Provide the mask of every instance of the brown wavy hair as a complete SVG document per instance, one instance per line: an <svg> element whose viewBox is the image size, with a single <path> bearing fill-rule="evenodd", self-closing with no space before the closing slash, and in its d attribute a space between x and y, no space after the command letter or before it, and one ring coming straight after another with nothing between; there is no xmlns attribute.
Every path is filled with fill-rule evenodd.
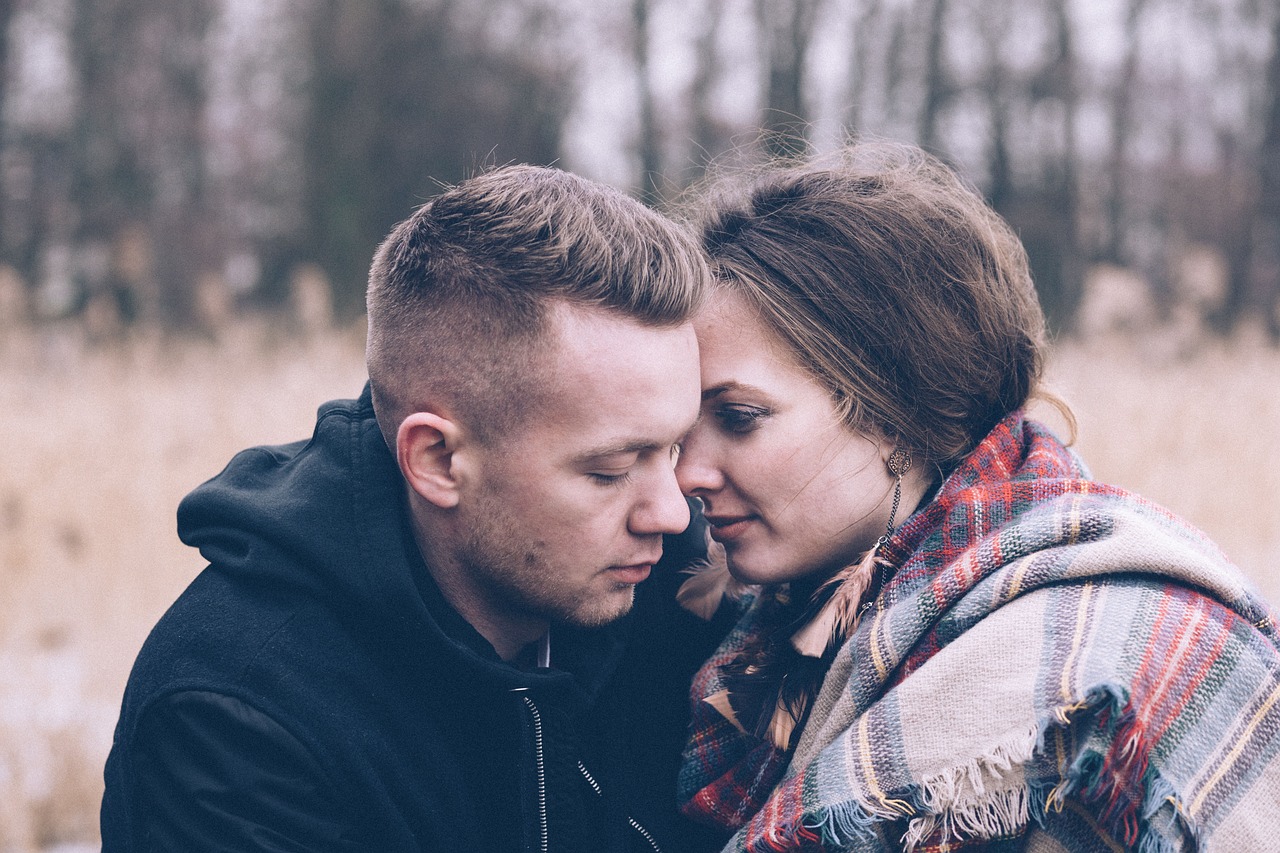
<svg viewBox="0 0 1280 853"><path fill-rule="evenodd" d="M774 164L747 176L722 180L706 190L699 230L719 284L745 296L833 397L842 418L853 429L890 438L910 449L917 462L947 474L1003 417L1038 395L1049 398L1073 424L1065 404L1041 387L1047 333L1023 246L1006 222L948 166L914 146L864 142L810 162Z"/></svg>

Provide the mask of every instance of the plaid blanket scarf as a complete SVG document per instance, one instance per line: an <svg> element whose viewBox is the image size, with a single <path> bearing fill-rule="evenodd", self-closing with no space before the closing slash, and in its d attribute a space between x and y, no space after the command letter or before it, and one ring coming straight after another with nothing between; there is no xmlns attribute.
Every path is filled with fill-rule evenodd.
<svg viewBox="0 0 1280 853"><path fill-rule="evenodd" d="M1044 428L1016 413L1000 424L886 545L896 572L836 655L791 754L734 726L703 700L724 688L720 669L768 624L767 587L747 602L739 623L693 681L694 720L679 779L682 808L693 817L738 831L725 850L990 851L1280 851L1280 643L1270 609L1206 537L1160 507L1116 488L1092 482L1078 459Z"/></svg>

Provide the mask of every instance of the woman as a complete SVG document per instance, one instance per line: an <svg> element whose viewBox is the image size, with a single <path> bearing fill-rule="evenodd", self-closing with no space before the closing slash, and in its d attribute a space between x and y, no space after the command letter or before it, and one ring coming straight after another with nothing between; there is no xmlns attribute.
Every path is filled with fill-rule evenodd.
<svg viewBox="0 0 1280 853"><path fill-rule="evenodd" d="M685 813L737 833L729 850L1263 850L1280 843L1280 653L1270 610L1207 538L1166 511L1123 490L1094 482L1077 456L1023 410L1043 390L1044 326L1022 247L1007 225L944 166L913 148L860 145L831 162L779 168L755 178L739 196L712 200L702 236L721 283L697 321L705 408L678 461L677 476L687 494L698 497L735 581L743 616L693 684L694 722L679 781ZM711 567L681 590L690 609L712 612L721 600L722 577Z"/></svg>

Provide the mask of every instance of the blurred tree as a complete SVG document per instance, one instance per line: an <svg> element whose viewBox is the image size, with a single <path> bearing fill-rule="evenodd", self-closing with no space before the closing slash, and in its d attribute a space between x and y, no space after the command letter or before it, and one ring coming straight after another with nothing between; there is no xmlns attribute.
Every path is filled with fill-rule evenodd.
<svg viewBox="0 0 1280 853"><path fill-rule="evenodd" d="M1259 201L1252 230L1254 255L1251 265L1256 291L1272 342L1280 344L1280 13L1273 12L1271 51L1266 74L1265 123L1259 157Z"/></svg>
<svg viewBox="0 0 1280 853"><path fill-rule="evenodd" d="M806 60L823 0L756 0L755 7L757 25L763 41L761 48L765 61L765 89L762 140L768 155L781 156L805 153L808 149L809 128L811 117L806 104L805 85Z"/></svg>
<svg viewBox="0 0 1280 853"><path fill-rule="evenodd" d="M995 0L635 0L613 6L540 0L261 0L256 5L230 0L0 0L0 28L14 21L0 48L0 190L0 238L6 261L56 296L42 304L113 303L129 315L190 323L196 283L223 275L237 295L263 281L267 298L282 297L288 281L328 282L341 316L359 311L369 257L387 229L444 183L494 162L558 160L564 124L583 79L572 65L588 50L630 63L637 85L606 75L595 81L640 119L632 150L640 164L640 191L651 200L698 177L707 160L723 159L735 140L758 136L766 153L789 155L832 143L809 132L842 123L858 134L916 141L971 175L1024 237L1054 325L1067 329L1080 299L1084 263L1102 259L1140 266L1158 298L1176 296L1170 277L1186 247L1215 246L1230 272L1215 318L1225 330L1262 309L1280 338L1280 108L1279 7L1271 0L1144 0L1002 3ZM850 27L843 55L812 62L817 36ZM589 146L618 136L575 124ZM672 97L671 84L688 70L687 88ZM1119 37L1092 38L1097 23ZM52 76L40 61L59 53ZM844 97L818 99L843 83Z"/></svg>
<svg viewBox="0 0 1280 853"><path fill-rule="evenodd" d="M68 29L69 10L66 3L16 3L6 6L3 108L0 112L0 250L4 262L15 266L26 289L23 298L32 299L51 271L66 272L67 246L75 223L71 191L69 129L75 119L73 82L60 78L58 58L46 55L56 51L56 35ZM64 286L56 289L58 298L44 300L44 306L32 301L30 307L44 314L59 311L74 297L68 275L60 277ZM43 76L32 74L33 44L44 47L50 72Z"/></svg>
<svg viewBox="0 0 1280 853"><path fill-rule="evenodd" d="M8 53L10 26L15 10L15 0L0 0L0 138L3 138L5 127L5 114L4 105L10 78L9 70ZM0 182L0 192L3 192L3 182Z"/></svg>
<svg viewBox="0 0 1280 853"><path fill-rule="evenodd" d="M1248 0L1227 3L1204 3L1197 5L1205 19L1214 25L1217 78L1242 88L1251 107L1244 122L1215 120L1218 161L1210 185L1184 202L1177 224L1210 243L1222 254L1226 265L1225 289L1217 303L1210 307L1208 321L1219 333L1228 334L1256 314L1273 341L1280 344L1280 92L1280 6ZM1255 53L1238 33L1241 28L1268 33L1262 67L1254 61Z"/></svg>
<svg viewBox="0 0 1280 853"><path fill-rule="evenodd" d="M1249 307L1249 267L1252 254L1252 231L1250 223L1257 196L1256 173L1250 167L1244 145L1238 133L1221 129L1217 137L1218 157L1209 186L1200 188L1205 192L1198 198L1186 198L1183 203L1192 207L1187 217L1223 256L1226 268L1225 287L1220 299L1211 307L1207 319L1212 327L1224 335L1233 330ZM1206 209L1217 215L1205 223L1197 214Z"/></svg>
<svg viewBox="0 0 1280 853"><path fill-rule="evenodd" d="M729 148L732 143L732 130L726 128L723 122L717 119L712 97L722 72L718 43L726 9L726 0L704 0L702 7L702 21L694 42L695 67L689 93L689 110L691 117L690 137L693 150L690 159L690 167L682 179L681 186L687 186L701 177L710 161L719 153Z"/></svg>
<svg viewBox="0 0 1280 853"><path fill-rule="evenodd" d="M942 113L953 94L953 88L947 71L945 38L948 8L948 0L923 0L925 24L924 95L919 118L918 141L921 147L933 153L940 153L938 134L938 125Z"/></svg>
<svg viewBox="0 0 1280 853"><path fill-rule="evenodd" d="M1050 159L1043 173L1039 194L1045 211L1046 227L1028 247L1041 298L1050 323L1065 332L1072 328L1084 297L1085 255L1079 228L1079 179L1077 117L1079 102L1077 58L1071 20L1066 5L1056 0L1049 0L1046 6L1051 28L1050 51L1043 66L1032 79L1031 92L1033 101L1051 101L1057 108L1060 141L1056 159Z"/></svg>
<svg viewBox="0 0 1280 853"><path fill-rule="evenodd" d="M1013 116L1016 81L1013 73L1004 59L1003 52L1008 43L1012 20L1008 15L982 15L978 21L977 28L984 65L978 83L986 108L988 124L986 154L987 185L986 196L995 209L1005 215L1013 204L1015 195L1015 179L1010 135Z"/></svg>
<svg viewBox="0 0 1280 853"><path fill-rule="evenodd" d="M303 121L308 109L305 85L308 73L306 20L314 0L258 0L253 6L221 0L226 11L211 41L211 103L209 127L209 155L214 181L215 202L227 217L227 260L224 266L224 294L228 307L262 298L264 289L276 297L285 288L265 286L263 259L283 257L285 246L296 247L302 230L303 156ZM291 270L271 271L282 277L291 276Z"/></svg>
<svg viewBox="0 0 1280 853"><path fill-rule="evenodd" d="M1126 201L1128 176L1132 167L1127 153L1135 128L1134 102L1140 66L1142 19L1149 0L1126 0L1124 7L1123 28L1123 54L1119 73L1114 79L1110 96L1110 129L1108 169L1109 182L1106 209L1106 233L1105 242L1101 249L1101 259L1115 264L1124 265L1128 260L1125 243L1128 220Z"/></svg>
<svg viewBox="0 0 1280 853"><path fill-rule="evenodd" d="M1023 6L1019 16L1003 15L994 3L975 16L976 52L982 58L971 79L955 86L957 93L985 106L987 129L985 144L985 193L990 203L1019 233L1028 254L1040 299L1052 327L1059 331L1070 331L1082 298L1085 249L1081 246L1077 122L1079 95L1079 71L1071 18L1066 4L1049 0L1037 6ZM1034 32L1037 24L1044 24L1045 49L1036 53L1035 62L1016 64L1017 40L1029 31ZM1038 126L1050 130L1049 139L1035 139L1026 129Z"/></svg>
<svg viewBox="0 0 1280 853"><path fill-rule="evenodd" d="M309 109L303 123L304 231L296 246L276 258L276 267L309 260L319 263L330 278L338 316L352 316L362 309L367 268L375 248L391 226L428 198L437 184L455 182L488 164L516 161L549 164L558 159L565 112L567 69L541 59L535 52L539 39L555 22L539 4L517 0L489 4L483 18L467 18L467 4L453 0L370 0L358 3L317 0L309 22L310 61ZM485 28L485 22L496 15L506 28L504 38ZM519 20L501 17L500 5Z"/></svg>
<svg viewBox="0 0 1280 853"><path fill-rule="evenodd" d="M881 0L864 0L857 4L853 24L851 54L848 84L848 105L845 112L845 123L849 129L856 132L864 127L864 111L870 95L871 83L872 48L876 41L883 10Z"/></svg>
<svg viewBox="0 0 1280 853"><path fill-rule="evenodd" d="M205 37L215 11L213 0L156 3L149 0L75 0L70 39L78 66L79 106L72 142L77 220L74 237L77 271L89 301L108 300L128 319L147 319L178 326L191 324L195 315L195 292L201 273L216 265L217 221L207 202L207 173L204 155Z"/></svg>
<svg viewBox="0 0 1280 853"><path fill-rule="evenodd" d="M15 0L0 0L0 260L4 259L11 249L10 241L5 239L10 227L10 212L7 200L4 153L7 151L9 134L5 108L6 98L10 82L9 61L9 47L10 26L15 12Z"/></svg>
<svg viewBox="0 0 1280 853"><path fill-rule="evenodd" d="M639 132L638 149L640 164L640 197L650 203L654 203L660 198L663 175L662 141L656 117L650 57L650 22L651 12L649 0L633 0L631 8L632 22L632 51L636 69Z"/></svg>

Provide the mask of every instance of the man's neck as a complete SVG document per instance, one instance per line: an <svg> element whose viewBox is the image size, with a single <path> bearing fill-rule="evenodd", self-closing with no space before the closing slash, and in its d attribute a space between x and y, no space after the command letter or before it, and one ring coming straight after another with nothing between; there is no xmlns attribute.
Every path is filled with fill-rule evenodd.
<svg viewBox="0 0 1280 853"><path fill-rule="evenodd" d="M467 607L466 596L460 596L461 601L451 598L448 590L437 578L437 583L446 599L468 623L490 643L500 658L507 662L515 661L523 651L539 644L544 637L549 637L549 626L544 622L534 623L522 621L515 625L515 620L492 619L483 609ZM540 650L535 648L535 660Z"/></svg>
<svg viewBox="0 0 1280 853"><path fill-rule="evenodd" d="M538 620L497 611L486 603L471 584L466 568L447 549L439 548L437 544L448 539L429 530L427 525L415 517L413 521L414 538L427 569L446 602L482 636L489 642L502 660L509 662L515 661L526 648L545 639L549 655L549 624L544 620ZM541 660L541 646L535 659Z"/></svg>
<svg viewBox="0 0 1280 853"><path fill-rule="evenodd" d="M549 629L540 639L527 645L512 659L508 661L523 669L550 668L550 639L551 633Z"/></svg>

